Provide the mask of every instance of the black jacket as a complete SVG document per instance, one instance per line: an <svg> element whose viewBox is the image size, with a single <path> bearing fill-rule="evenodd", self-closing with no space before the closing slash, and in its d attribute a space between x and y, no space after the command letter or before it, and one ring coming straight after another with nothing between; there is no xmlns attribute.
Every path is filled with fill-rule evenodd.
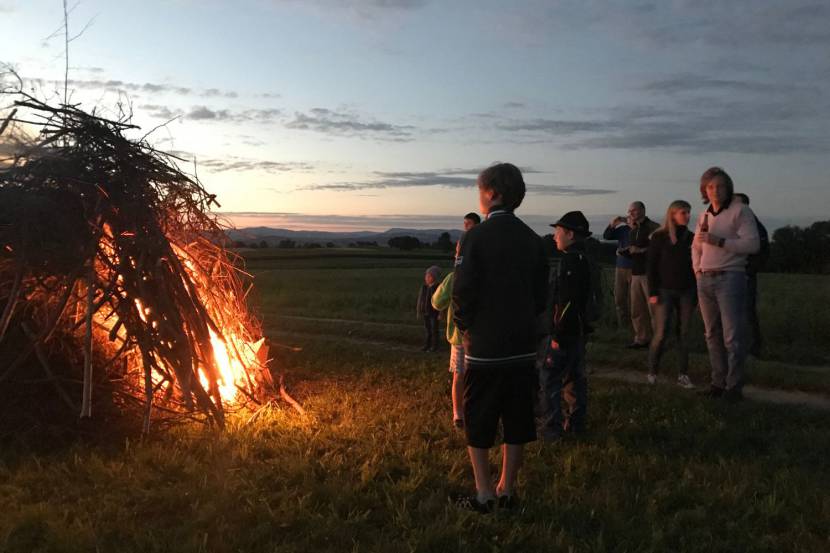
<svg viewBox="0 0 830 553"><path fill-rule="evenodd" d="M677 244L672 244L669 234L664 231L657 232L652 235L648 253L647 268L649 291L650 296L658 296L660 289L677 290L687 290L696 288L696 280L692 264L691 251L694 235L685 227L677 227Z"/></svg>
<svg viewBox="0 0 830 553"><path fill-rule="evenodd" d="M452 298L455 324L462 331L468 365L472 368L478 365L496 365L534 360L536 347L535 317L545 308L548 266L540 237L512 213L496 210L488 219L466 233L456 265Z"/></svg>
<svg viewBox="0 0 830 553"><path fill-rule="evenodd" d="M438 282L429 287L425 282L421 287L417 302L416 312L418 317L438 317L439 312L433 308L431 299L438 287Z"/></svg>
<svg viewBox="0 0 830 553"><path fill-rule="evenodd" d="M755 275L763 269L770 255L770 244L768 232L765 227L756 216L755 218L758 229L760 241L760 249L758 253L749 255L747 259L747 265L746 270L748 275L752 276Z"/></svg>
<svg viewBox="0 0 830 553"><path fill-rule="evenodd" d="M641 248L648 248L650 243L650 235L660 226L646 216L641 223L632 227L630 231L629 240L629 245ZM647 272L647 252L639 253L623 252L624 255L632 260L632 275L645 275Z"/></svg>
<svg viewBox="0 0 830 553"><path fill-rule="evenodd" d="M585 313L591 290L591 274L590 265L585 253L584 243L575 243L562 256L558 275L555 280L552 293L553 297L553 306L552 310L553 326L552 339L563 345L573 344L581 337L590 332L591 328L585 322Z"/></svg>

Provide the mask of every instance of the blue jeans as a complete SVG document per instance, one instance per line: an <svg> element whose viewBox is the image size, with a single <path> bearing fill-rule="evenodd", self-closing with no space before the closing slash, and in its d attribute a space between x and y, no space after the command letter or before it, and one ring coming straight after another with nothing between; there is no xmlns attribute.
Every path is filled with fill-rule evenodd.
<svg viewBox="0 0 830 553"><path fill-rule="evenodd" d="M573 430L578 432L584 430L587 408L587 383L585 359L585 339L581 338L575 343L561 346L559 350L550 350L547 359L541 363L539 383L540 384L538 414L540 418L542 436L550 438L558 436L563 431ZM563 412L562 403L563 399L568 405L567 411Z"/></svg>
<svg viewBox="0 0 830 553"><path fill-rule="evenodd" d="M688 332L692 317L697 303L696 290L694 288L687 290L677 290L659 289L659 302L654 308L654 327L655 333L650 344L649 359L649 373L657 374L662 356L665 350L665 344L670 334L671 324L675 316L677 317L677 348L679 359L679 375L688 374Z"/></svg>
<svg viewBox="0 0 830 553"><path fill-rule="evenodd" d="M745 273L741 271L730 271L721 273L699 275L697 283L700 307L705 329L705 334L712 372L711 377L711 385L723 389L741 389L744 381L744 369L746 357L746 302L747 282Z"/></svg>

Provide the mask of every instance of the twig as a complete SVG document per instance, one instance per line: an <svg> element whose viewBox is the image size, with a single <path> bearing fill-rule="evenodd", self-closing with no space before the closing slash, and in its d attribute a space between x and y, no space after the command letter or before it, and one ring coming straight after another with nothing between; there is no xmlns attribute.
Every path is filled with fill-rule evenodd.
<svg viewBox="0 0 830 553"><path fill-rule="evenodd" d="M15 107L6 118L0 125L0 135L2 135L14 118L18 110Z"/></svg>
<svg viewBox="0 0 830 553"><path fill-rule="evenodd" d="M13 282L10 294L0 320L0 343L2 341L11 319L18 300L24 271L24 267L22 263L20 263L15 274L15 278Z"/></svg>
<svg viewBox="0 0 830 553"><path fill-rule="evenodd" d="M295 409L299 414L304 416L306 413L303 407L293 398L289 395L285 388L284 383L284 374L281 374L279 381L279 389L280 397Z"/></svg>
<svg viewBox="0 0 830 553"><path fill-rule="evenodd" d="M91 262L89 273L87 280L87 289L85 323L84 354L84 365L83 386L82 403L80 415L81 418L87 418L91 417L92 392L92 379L93 375L92 366L93 324L93 309L95 289L94 266L94 262Z"/></svg>

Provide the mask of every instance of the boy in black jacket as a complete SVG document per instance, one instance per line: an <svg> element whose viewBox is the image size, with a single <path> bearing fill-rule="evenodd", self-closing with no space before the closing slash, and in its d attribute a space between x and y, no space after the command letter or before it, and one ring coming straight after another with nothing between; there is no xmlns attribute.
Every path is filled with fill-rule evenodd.
<svg viewBox="0 0 830 553"><path fill-rule="evenodd" d="M484 513L490 512L497 500L501 509L516 505L514 490L519 469L522 463L524 444L536 440L534 411L536 332L536 318L545 308L547 265L540 237L512 213L524 198L526 188L520 170L512 164L502 163L488 168L479 175L478 182L481 210L488 218L467 232L456 264L452 298L455 324L463 336L466 366L464 374L464 426L476 487L476 495L456 497L458 507ZM494 444L499 421L503 428L503 460L500 480L495 487L491 478L488 451Z"/></svg>
<svg viewBox="0 0 830 553"><path fill-rule="evenodd" d="M582 212L576 211L567 213L557 222L552 225L555 229L554 239L559 250L563 252L558 275L553 285L552 332L540 369L540 398L541 430L544 441L555 441L565 432L584 432L587 404L587 380L585 372L585 350L586 336L592 330L585 320L585 313L591 291L591 270L585 251L585 239L590 235L588 222ZM567 413L562 413L562 395L569 406Z"/></svg>

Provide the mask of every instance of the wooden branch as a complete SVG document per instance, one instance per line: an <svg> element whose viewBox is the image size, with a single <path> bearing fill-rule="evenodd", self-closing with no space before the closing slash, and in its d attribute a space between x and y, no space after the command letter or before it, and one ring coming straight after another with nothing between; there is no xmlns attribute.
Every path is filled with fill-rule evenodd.
<svg viewBox="0 0 830 553"><path fill-rule="evenodd" d="M24 266L21 261L17 269L10 293L10 294L0 320L0 341L1 343L10 322L19 297L24 271Z"/></svg>
<svg viewBox="0 0 830 553"><path fill-rule="evenodd" d="M305 415L306 413L302 406L293 398L289 395L285 388L284 383L284 374L281 374L279 381L279 389L280 397L295 409L301 415Z"/></svg>
<svg viewBox="0 0 830 553"><path fill-rule="evenodd" d="M95 290L94 265L94 260L91 265L87 281L87 289L85 323L84 352L84 363L83 384L82 403L80 415L81 418L91 418L92 392L92 385L93 369L92 365L93 329L93 309Z"/></svg>

